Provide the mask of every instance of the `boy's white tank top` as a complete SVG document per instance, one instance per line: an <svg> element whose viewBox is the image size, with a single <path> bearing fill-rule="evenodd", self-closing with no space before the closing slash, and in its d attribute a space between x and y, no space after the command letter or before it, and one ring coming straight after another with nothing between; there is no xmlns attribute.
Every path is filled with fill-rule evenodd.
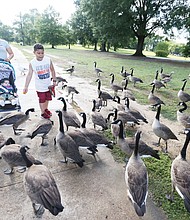
<svg viewBox="0 0 190 220"><path fill-rule="evenodd" d="M42 61L39 61L35 58L30 62L34 73L35 73L35 83L36 91L40 92L44 92L48 91L48 86L52 85L51 84L51 79L50 62L50 58L45 56L44 57Z"/></svg>

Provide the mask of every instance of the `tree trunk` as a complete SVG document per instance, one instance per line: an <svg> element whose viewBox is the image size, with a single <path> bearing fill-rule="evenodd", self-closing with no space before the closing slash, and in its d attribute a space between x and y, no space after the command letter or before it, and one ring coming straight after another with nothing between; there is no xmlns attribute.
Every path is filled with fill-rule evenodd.
<svg viewBox="0 0 190 220"><path fill-rule="evenodd" d="M146 55L142 55L144 54L142 53L144 44L145 36L141 35L139 35L138 37L137 35L138 41L137 46L135 54L132 55L135 56L140 56L141 57Z"/></svg>
<svg viewBox="0 0 190 220"><path fill-rule="evenodd" d="M52 45L52 49L54 49L55 48L53 43Z"/></svg>
<svg viewBox="0 0 190 220"><path fill-rule="evenodd" d="M69 49L71 49L71 44L69 42Z"/></svg>
<svg viewBox="0 0 190 220"><path fill-rule="evenodd" d="M100 52L106 52L106 42L102 42L100 50L102 51Z"/></svg>
<svg viewBox="0 0 190 220"><path fill-rule="evenodd" d="M97 40L94 44L94 51L97 51Z"/></svg>
<svg viewBox="0 0 190 220"><path fill-rule="evenodd" d="M110 48L110 43L107 43L107 52L109 52Z"/></svg>

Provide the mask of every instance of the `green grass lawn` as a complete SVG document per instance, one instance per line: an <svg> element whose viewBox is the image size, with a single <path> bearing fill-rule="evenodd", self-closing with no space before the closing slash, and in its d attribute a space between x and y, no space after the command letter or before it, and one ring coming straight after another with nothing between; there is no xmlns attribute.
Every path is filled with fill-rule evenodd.
<svg viewBox="0 0 190 220"><path fill-rule="evenodd" d="M166 105L162 107L162 116L169 119L169 120L176 121L176 117L177 105L179 101L177 97L177 94L183 83L181 79L189 78L190 59L173 56L164 59L156 58L154 53L144 51L144 54L148 57L139 58L131 56L134 52L134 50L120 49L116 52L110 50L110 53L104 52L93 51L92 47L84 48L78 45L72 46L70 50L65 46L59 46L55 49L52 49L49 45L45 45L45 52L47 55L51 55L53 62L61 68L66 69L72 65L75 65L76 73L79 77L90 78L95 85L96 76L93 70L93 62L97 61L97 67L105 71L101 75L101 80L104 87L109 87L110 78L109 73L115 73L115 82L120 83L123 77L119 74L122 66L129 72L130 68L134 68L134 75L141 78L144 82L144 83L137 85L135 89L131 83L127 86L132 89L138 102L142 104L148 104L148 95L151 89L150 83L153 81L156 71L163 67L166 73L174 72L171 82L165 87L154 93L164 101ZM190 219L189 213L185 209L182 200L176 192L175 195L175 201L172 203L166 199L165 195L170 193L171 187L170 173L171 159L166 155L160 154L162 160L148 159L144 160L148 169L149 177L149 194L158 206L159 206L163 209L170 220L183 220ZM22 46L15 44L13 45L18 47L30 61L33 57L32 50L34 49L30 46ZM125 156L118 148L114 148L113 153L117 161L123 161ZM190 83L188 80L185 90L190 94ZM110 132L105 134L111 139L112 138Z"/></svg>

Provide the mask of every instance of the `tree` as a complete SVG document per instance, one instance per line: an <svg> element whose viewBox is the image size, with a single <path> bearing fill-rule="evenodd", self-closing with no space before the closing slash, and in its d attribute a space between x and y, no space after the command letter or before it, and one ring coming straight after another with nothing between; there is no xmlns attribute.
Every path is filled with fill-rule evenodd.
<svg viewBox="0 0 190 220"><path fill-rule="evenodd" d="M55 48L55 46L61 44L62 40L62 36L63 32L61 23L60 22L60 17L59 13L54 10L52 6L49 6L49 7L45 9L41 16L39 29L40 31L40 39L41 43L47 43L51 44L52 48Z"/></svg>
<svg viewBox="0 0 190 220"><path fill-rule="evenodd" d="M165 31L173 28L168 24L172 24L174 22L174 18L172 14L176 13L176 15L180 13L178 9L184 1L180 0L120 0L83 0L79 1L79 0L75 2L81 6L84 12L86 12L89 19L92 24L92 26L98 29L100 38L102 38L102 41L119 42L123 39L127 40L131 35L137 37L137 44L136 51L134 56L143 56L142 50L143 52L145 38L152 35L154 33L160 28L164 29ZM186 8L190 6L186 4Z"/></svg>
<svg viewBox="0 0 190 220"><path fill-rule="evenodd" d="M32 9L28 12L30 13L21 14L21 12L17 17L17 18L13 24L14 24L14 28L16 32L16 38L17 42L22 42L24 46L25 45L29 45L34 44L37 40L39 36L38 21L40 19L40 15L37 9Z"/></svg>
<svg viewBox="0 0 190 220"><path fill-rule="evenodd" d="M14 33L11 27L3 24L4 23L0 22L0 38L1 38L8 41L8 42L12 42L14 39Z"/></svg>

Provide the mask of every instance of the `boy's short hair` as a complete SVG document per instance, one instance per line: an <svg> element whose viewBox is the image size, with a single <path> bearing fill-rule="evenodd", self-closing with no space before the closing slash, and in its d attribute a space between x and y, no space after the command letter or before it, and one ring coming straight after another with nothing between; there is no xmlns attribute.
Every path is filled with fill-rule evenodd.
<svg viewBox="0 0 190 220"><path fill-rule="evenodd" d="M42 44L38 43L37 42L34 46L34 51L38 51L36 50L40 49L44 50L44 48Z"/></svg>

